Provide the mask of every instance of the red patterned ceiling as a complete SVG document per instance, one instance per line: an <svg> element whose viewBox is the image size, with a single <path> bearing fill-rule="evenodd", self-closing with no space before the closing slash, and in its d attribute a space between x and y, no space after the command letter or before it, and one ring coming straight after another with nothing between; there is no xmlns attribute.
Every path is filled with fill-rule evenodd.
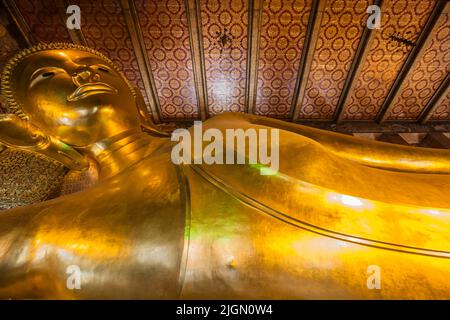
<svg viewBox="0 0 450 320"><path fill-rule="evenodd" d="M15 2L25 20L28 25L28 27L34 37L40 42L70 42L70 37L63 20L63 16L60 11L57 4L57 0L36 1L24 0L16 0Z"/></svg>
<svg viewBox="0 0 450 320"><path fill-rule="evenodd" d="M14 54L14 53L18 51L20 46L17 40L12 36L8 30L10 26L10 22L8 20L5 16L0 14L0 70L2 70L9 58L11 58ZM3 100L0 95L0 113L6 112L5 106L3 104ZM1 78L0 80L0 88L1 86Z"/></svg>
<svg viewBox="0 0 450 320"><path fill-rule="evenodd" d="M431 118L433 120L449 120L450 118L450 90L447 90L447 92L444 99L443 100L437 107Z"/></svg>

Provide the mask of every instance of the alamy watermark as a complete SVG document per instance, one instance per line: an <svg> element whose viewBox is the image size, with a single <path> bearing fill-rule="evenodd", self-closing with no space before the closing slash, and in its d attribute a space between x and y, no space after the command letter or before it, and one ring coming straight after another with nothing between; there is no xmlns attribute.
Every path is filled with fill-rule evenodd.
<svg viewBox="0 0 450 320"><path fill-rule="evenodd" d="M370 14L367 20L367 28L372 29L380 29L381 25L381 8L377 5L369 5L366 11L369 15Z"/></svg>
<svg viewBox="0 0 450 320"><path fill-rule="evenodd" d="M268 175L277 174L279 167L279 129L271 128L261 128L259 129L249 128L245 130L240 128L234 129L226 129L225 132L215 128L209 128L203 131L202 125L202 121L194 121L193 132L193 138L190 130L181 128L176 130L172 133L171 140L179 142L172 149L171 156L172 162L177 165L184 164L251 164L259 166L261 175ZM209 142L205 147L204 142Z"/></svg>
<svg viewBox="0 0 450 320"><path fill-rule="evenodd" d="M81 288L81 270L79 266L77 265L71 265L66 268L66 272L69 276L67 277L66 284L67 289L72 290L80 290Z"/></svg>
<svg viewBox="0 0 450 320"><path fill-rule="evenodd" d="M369 265L367 269L368 278L367 279L366 283L367 287L370 291L375 289L380 290L381 288L381 268L377 265Z"/></svg>
<svg viewBox="0 0 450 320"><path fill-rule="evenodd" d="M81 28L81 10L79 6L77 5L71 5L67 7L66 13L71 15L67 18L66 23L66 25L69 30L71 30L75 29L80 30Z"/></svg>

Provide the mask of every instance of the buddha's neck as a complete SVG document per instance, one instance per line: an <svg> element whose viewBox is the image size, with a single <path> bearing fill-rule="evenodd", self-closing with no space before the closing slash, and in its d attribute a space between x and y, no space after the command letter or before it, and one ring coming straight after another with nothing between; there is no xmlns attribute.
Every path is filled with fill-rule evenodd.
<svg viewBox="0 0 450 320"><path fill-rule="evenodd" d="M134 129L125 131L114 136L97 142L88 147L86 151L94 157L99 166L99 175L100 179L104 179L113 176L126 169L140 160L152 153L162 145L165 141L165 139L150 136L138 130L132 130Z"/></svg>

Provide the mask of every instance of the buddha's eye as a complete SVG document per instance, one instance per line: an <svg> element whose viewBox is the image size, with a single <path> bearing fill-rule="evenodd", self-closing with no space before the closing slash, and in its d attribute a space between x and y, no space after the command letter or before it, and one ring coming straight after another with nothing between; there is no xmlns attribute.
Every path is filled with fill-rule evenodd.
<svg viewBox="0 0 450 320"><path fill-rule="evenodd" d="M32 76L31 78L32 80L29 86L30 88L34 86L40 82L44 80L50 79L58 73L62 72L63 70L56 68L46 68L47 70L40 69L35 72Z"/></svg>
<svg viewBox="0 0 450 320"><path fill-rule="evenodd" d="M42 74L42 77L45 78L55 75L55 73L53 72L46 72Z"/></svg>

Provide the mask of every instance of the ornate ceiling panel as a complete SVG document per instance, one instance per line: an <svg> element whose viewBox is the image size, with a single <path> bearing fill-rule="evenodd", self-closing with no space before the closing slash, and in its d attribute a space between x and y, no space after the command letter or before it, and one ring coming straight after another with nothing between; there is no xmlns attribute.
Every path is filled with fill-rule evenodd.
<svg viewBox="0 0 450 320"><path fill-rule="evenodd" d="M177 118L194 119L199 117L195 89L187 19L184 0L160 1L154 0L150 1L138 0L135 4L139 19L140 28L144 39L146 53L149 59L159 98L163 118L170 119Z"/></svg>
<svg viewBox="0 0 450 320"><path fill-rule="evenodd" d="M208 99L208 111L211 116L225 111L244 111L245 102L247 47L248 7L248 1L244 0L231 0L227 1L215 0L200 0L201 22L203 36L204 58ZM232 37L230 45L225 45L221 53L220 36L228 35Z"/></svg>
<svg viewBox="0 0 450 320"><path fill-rule="evenodd" d="M106 0L94 2L89 0L81 0L73 2L80 6L82 14L82 21L83 25L82 29L87 45L107 55L123 72L128 80L136 87L140 89L146 101L148 101L137 62L135 53L133 49L129 32L122 11L122 9L118 1Z"/></svg>
<svg viewBox="0 0 450 320"><path fill-rule="evenodd" d="M326 5L321 24L321 28L314 52L314 56L307 82L307 86L301 108L299 117L305 119L332 119L342 90L349 71L364 29L362 21L365 20L367 7L374 2L370 0L358 1L349 0L345 1L329 0Z"/></svg>
<svg viewBox="0 0 450 320"><path fill-rule="evenodd" d="M418 118L421 112L425 107L435 91L437 90L446 76L450 71L450 3L448 3L445 10L441 15L434 28L427 44L414 67L409 73L396 98L393 102L393 106L388 116L387 120L404 120L409 119L414 120Z"/></svg>
<svg viewBox="0 0 450 320"><path fill-rule="evenodd" d="M431 120L450 120L450 89L448 89L445 97L441 103L437 106L434 112L431 117Z"/></svg>
<svg viewBox="0 0 450 320"><path fill-rule="evenodd" d="M355 85L349 95L344 107L344 120L373 120L378 113L397 75L411 50L411 46L405 46L401 47L390 39L391 35L398 34L402 36L416 41L418 36L429 17L436 2L435 0L384 0L381 8L382 16L381 29L373 31L374 36L368 53L363 63L362 70L355 80Z"/></svg>
<svg viewBox="0 0 450 320"><path fill-rule="evenodd" d="M71 42L70 36L67 29L56 0L43 0L39 1L21 0L15 0L15 2L22 15L25 20L32 35L38 42Z"/></svg>
<svg viewBox="0 0 450 320"><path fill-rule="evenodd" d="M263 5L258 73L258 85L257 89L255 113L260 115L264 115L279 118L287 118L290 112L300 60L307 29L309 16L311 11L311 1L297 0L266 0Z"/></svg>
<svg viewBox="0 0 450 320"><path fill-rule="evenodd" d="M8 31L7 28L7 24L1 20L1 16L0 19L0 71L6 63L7 59L8 59L14 55L18 50L19 52L19 45L17 42Z"/></svg>

